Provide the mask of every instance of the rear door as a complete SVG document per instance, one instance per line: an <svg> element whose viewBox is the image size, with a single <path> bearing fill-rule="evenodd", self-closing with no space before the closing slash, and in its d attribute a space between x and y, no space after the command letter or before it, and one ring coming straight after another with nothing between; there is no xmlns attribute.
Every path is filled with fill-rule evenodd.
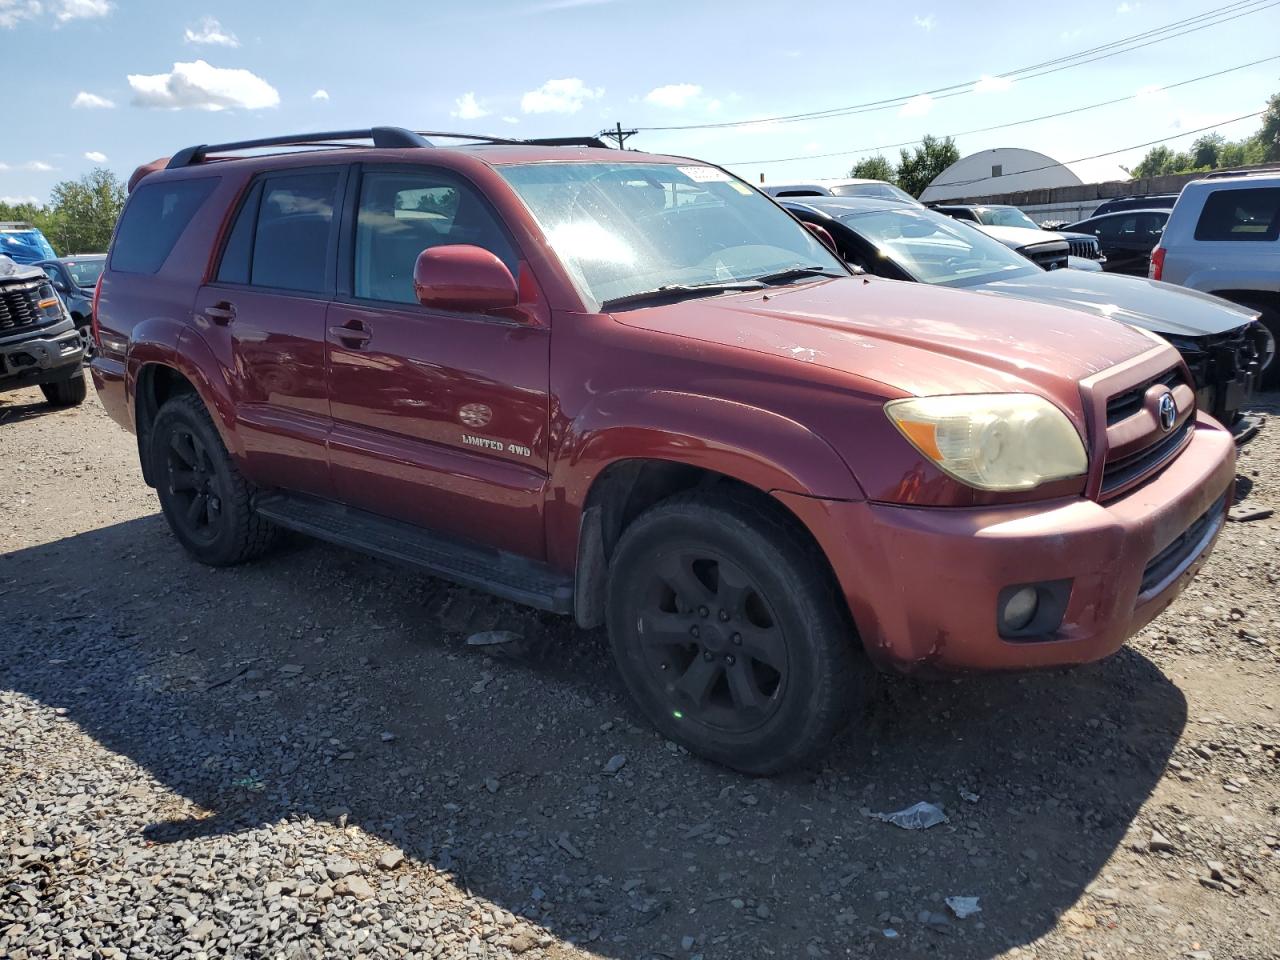
<svg viewBox="0 0 1280 960"><path fill-rule="evenodd" d="M543 311L527 310L523 319L424 308L417 301L411 280L416 259L424 248L449 244L472 244L492 251L518 275L524 307L538 300L537 286L495 211L472 185L450 172L420 165L405 167L367 165L352 187L342 241L339 294L328 312L328 379L333 425L329 457L337 496L346 503L446 534L480 541L538 560L544 555L542 504L547 477L550 326Z"/></svg>
<svg viewBox="0 0 1280 960"><path fill-rule="evenodd" d="M331 424L324 371L326 310L333 295L337 236L336 220L347 172L345 167L319 167L275 172L258 177L245 194L229 234L213 281L199 290L194 313L202 333L231 373L239 433L245 446L245 474L259 484L332 497L326 442Z"/></svg>

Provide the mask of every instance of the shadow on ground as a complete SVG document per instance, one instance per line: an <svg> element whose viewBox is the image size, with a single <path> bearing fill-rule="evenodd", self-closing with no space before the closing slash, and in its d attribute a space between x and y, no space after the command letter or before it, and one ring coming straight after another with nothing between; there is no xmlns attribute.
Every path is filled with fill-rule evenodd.
<svg viewBox="0 0 1280 960"><path fill-rule="evenodd" d="M164 785L212 812L208 820L152 824L145 832L156 843L237 831L297 815L332 816L342 807L352 822L453 875L473 892L608 957L676 956L685 935L701 936L706 957L934 956L983 959L1044 934L1097 876L1159 778L1187 717L1184 697L1152 664L1132 650L1079 670L933 684L888 680L830 757L814 770L771 781L751 780L702 763L659 742L621 697L597 635L335 549L299 541L249 568L210 571L186 559L156 515L9 554L1 560L0 684L61 708L100 744L139 763ZM461 641L470 630L513 625L541 641L523 662L493 661ZM910 833L864 816L863 809L896 810L921 800L942 804L951 823ZM944 925L920 919L920 911L945 914L942 897L981 896L982 914ZM602 774L603 763L620 752L628 762L617 777Z"/></svg>

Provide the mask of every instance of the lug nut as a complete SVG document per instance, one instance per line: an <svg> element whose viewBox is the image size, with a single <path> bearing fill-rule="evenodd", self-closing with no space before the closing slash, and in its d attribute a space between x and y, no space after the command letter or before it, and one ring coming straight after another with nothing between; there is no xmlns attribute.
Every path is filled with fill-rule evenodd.
<svg viewBox="0 0 1280 960"><path fill-rule="evenodd" d="M740 646L742 643L742 637L740 633L734 633L731 638L732 644Z"/></svg>
<svg viewBox="0 0 1280 960"><path fill-rule="evenodd" d="M725 610L721 609L718 614L718 617L721 622L727 622L729 619L729 613Z"/></svg>
<svg viewBox="0 0 1280 960"><path fill-rule="evenodd" d="M706 618L709 614L709 609L705 606L701 606L698 608L698 612L701 617Z"/></svg>
<svg viewBox="0 0 1280 960"><path fill-rule="evenodd" d="M700 631L699 626L695 625L690 628L690 635L695 639L700 636Z"/></svg>
<svg viewBox="0 0 1280 960"><path fill-rule="evenodd" d="M706 651L703 655L705 661L710 662L714 660L714 654L710 651Z"/></svg>
<svg viewBox="0 0 1280 960"><path fill-rule="evenodd" d="M725 656L725 661L728 666L732 666L735 664L736 660L734 656L730 654Z"/></svg>

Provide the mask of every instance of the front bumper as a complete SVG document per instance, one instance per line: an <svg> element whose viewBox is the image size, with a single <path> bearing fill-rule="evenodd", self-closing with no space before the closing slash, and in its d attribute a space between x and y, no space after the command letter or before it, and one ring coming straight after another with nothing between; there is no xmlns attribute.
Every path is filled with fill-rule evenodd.
<svg viewBox="0 0 1280 960"><path fill-rule="evenodd" d="M776 494L812 531L827 555L847 599L867 653L880 665L902 671L946 671L1023 669L1089 662L1111 654L1173 601L1206 560L1222 526L1233 488L1235 455L1231 434L1207 416L1199 415L1191 442L1168 468L1135 490L1104 504L1082 498L984 508L917 508L860 502L826 501L790 494ZM997 623L997 598L1006 586L1065 580L1071 581L1062 624L1043 637L1014 640L1001 638Z"/></svg>
<svg viewBox="0 0 1280 960"><path fill-rule="evenodd" d="M72 320L68 317L51 325L0 339L0 389L8 390L51 382L64 379L82 363L85 355L84 343Z"/></svg>

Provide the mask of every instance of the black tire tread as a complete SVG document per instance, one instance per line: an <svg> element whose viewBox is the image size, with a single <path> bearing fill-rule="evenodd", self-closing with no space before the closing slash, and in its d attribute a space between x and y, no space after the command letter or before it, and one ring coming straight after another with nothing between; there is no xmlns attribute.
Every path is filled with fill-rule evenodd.
<svg viewBox="0 0 1280 960"><path fill-rule="evenodd" d="M640 532L655 518L683 512L686 516L704 518L737 530L748 537L763 537L782 557L782 561L798 574L794 579L806 605L810 606L815 629L826 633L823 651L825 660L808 695L817 708L807 716L806 728L798 733L786 755L744 764L727 758L711 756L716 760L748 774L769 776L806 763L823 753L849 722L871 674L861 650L855 628L825 556L794 519L764 497L726 485L677 493L647 508L624 531L617 549L629 535Z"/></svg>
<svg viewBox="0 0 1280 960"><path fill-rule="evenodd" d="M255 489L241 474L230 457L203 401L195 393L183 393L166 401L157 414L153 430L157 436L167 409L181 409L205 425L214 441L209 453L222 461L231 480L230 500L232 508L231 515L240 521L234 535L232 550L216 559L199 558L207 564L214 566L230 566L248 562L261 556L273 545L278 536L278 528L255 512L252 501Z"/></svg>
<svg viewBox="0 0 1280 960"><path fill-rule="evenodd" d="M76 373L67 379L41 385L41 390L47 402L52 406L63 407L77 406L83 403L87 397L87 383L82 369L77 368Z"/></svg>

